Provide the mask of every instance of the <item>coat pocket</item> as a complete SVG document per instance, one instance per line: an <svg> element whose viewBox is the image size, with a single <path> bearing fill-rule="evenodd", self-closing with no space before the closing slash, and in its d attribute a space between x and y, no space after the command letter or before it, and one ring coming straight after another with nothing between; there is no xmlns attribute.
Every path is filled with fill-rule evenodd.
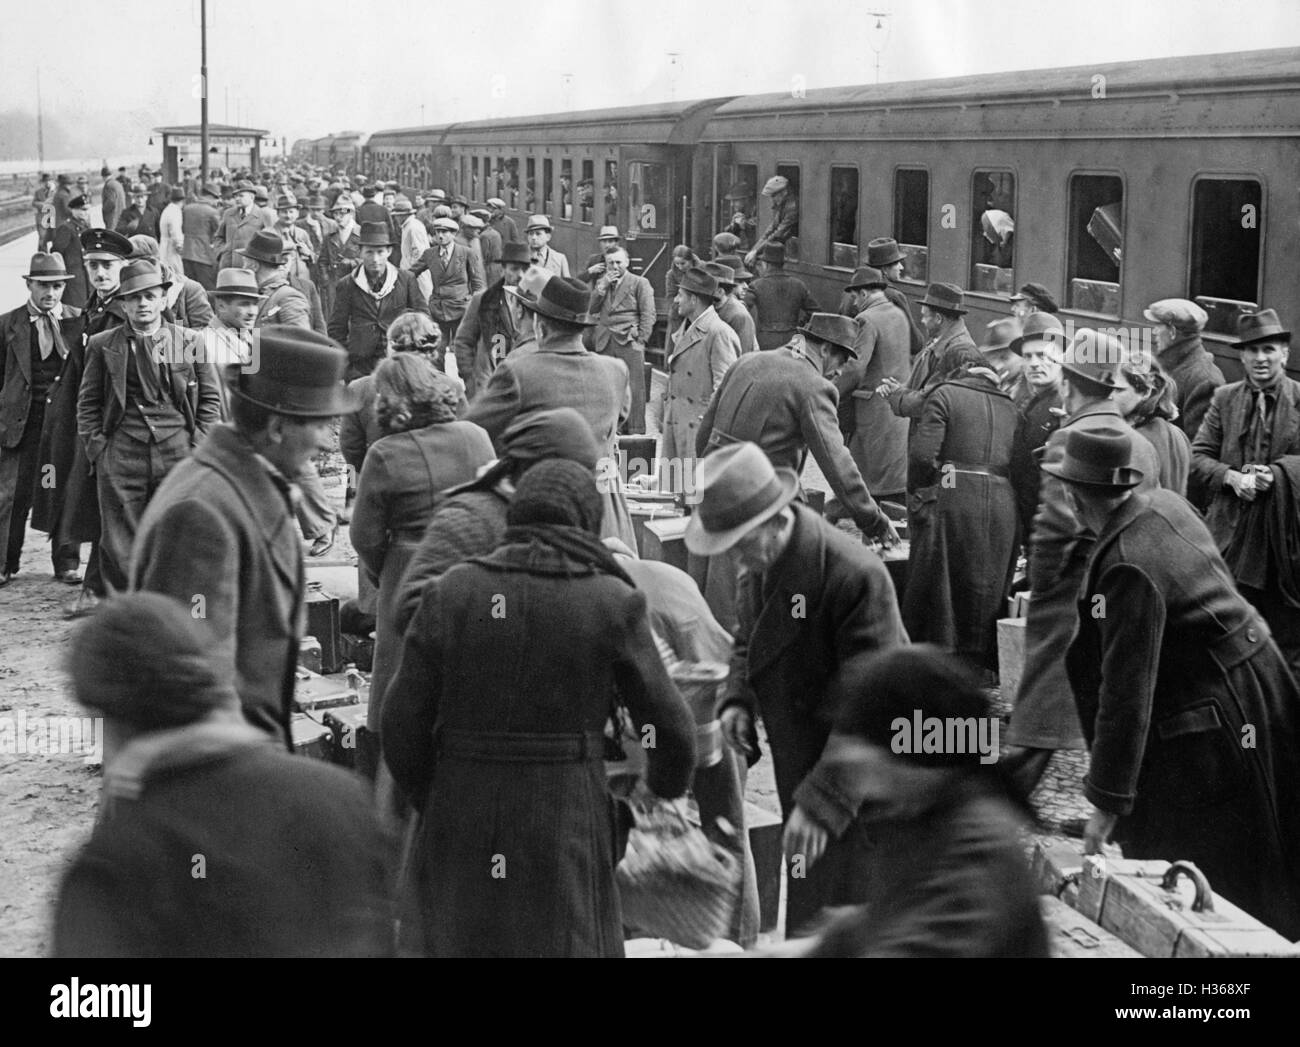
<svg viewBox="0 0 1300 1047"><path fill-rule="evenodd" d="M1229 802L1243 792L1247 779L1245 757L1238 737L1224 720L1215 701L1205 701L1153 722L1148 746L1149 760L1139 789L1151 806L1187 809L1213 806Z"/></svg>

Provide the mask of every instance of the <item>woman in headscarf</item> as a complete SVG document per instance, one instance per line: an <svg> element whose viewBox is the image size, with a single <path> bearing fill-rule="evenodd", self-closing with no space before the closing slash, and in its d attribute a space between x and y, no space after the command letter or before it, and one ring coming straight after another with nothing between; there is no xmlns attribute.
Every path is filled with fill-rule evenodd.
<svg viewBox="0 0 1300 1047"><path fill-rule="evenodd" d="M351 540L370 582L377 586L375 651L367 725L372 732L379 729L384 691L399 655L402 634L397 625L398 590L401 577L430 520L437 498L444 490L472 479L495 456L488 435L476 424L455 419L460 392L455 383L417 353L402 353L382 361L374 372L375 416L383 436L368 449L358 483L357 498L351 522Z"/></svg>
<svg viewBox="0 0 1300 1047"><path fill-rule="evenodd" d="M1156 450L1160 465L1159 486L1186 497L1191 458L1190 440L1183 430L1173 423L1178 416L1176 401L1177 390L1173 381L1157 364L1145 359L1134 357L1118 369L1119 379L1124 388L1115 394L1116 407L1132 428L1146 437Z"/></svg>
<svg viewBox="0 0 1300 1047"><path fill-rule="evenodd" d="M548 459L527 471L509 505L504 543L492 553L454 567L427 586L406 636L400 666L387 692L382 726L389 768L421 814L408 867L407 887L416 894L426 953L436 956L623 956L621 908L614 880L616 821L603 767L604 727L615 701L624 705L647 744L646 784L657 796L679 797L689 784L694 758L694 719L665 673L648 623L645 600L598 538L603 502L590 471L575 462Z"/></svg>

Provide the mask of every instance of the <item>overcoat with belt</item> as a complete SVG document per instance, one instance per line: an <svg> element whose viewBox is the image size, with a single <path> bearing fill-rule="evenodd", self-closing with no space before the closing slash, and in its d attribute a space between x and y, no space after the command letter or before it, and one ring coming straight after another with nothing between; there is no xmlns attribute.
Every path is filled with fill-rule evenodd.
<svg viewBox="0 0 1300 1047"><path fill-rule="evenodd" d="M661 426L663 434L662 457L672 462L696 458L696 435L701 420L724 376L740 354L739 340L734 330L719 318L713 307L708 307L692 324L682 326L675 335L666 363L667 381L662 395Z"/></svg>
<svg viewBox="0 0 1300 1047"><path fill-rule="evenodd" d="M1114 835L1128 858L1190 859L1205 873L1213 889L1292 940L1300 936L1300 691L1263 619L1240 594L1205 525L1190 504L1171 492L1158 489L1134 494L1113 515L1095 543L1078 596L1080 628L1066 658L1091 756L1084 794L1097 808L1121 816Z"/></svg>
<svg viewBox="0 0 1300 1047"><path fill-rule="evenodd" d="M838 669L856 655L908 643L891 578L881 559L867 547L824 522L815 512L795 503L795 523L788 547L764 575L742 572L737 597L738 631L729 674L717 711L736 703L763 720L773 761L778 796L786 819L793 809L795 791L819 761L828 740L839 695L835 689ZM827 905L854 904L863 900L839 894L852 854L853 841L834 841L803 878L792 876L788 882L786 933L794 932Z"/></svg>
<svg viewBox="0 0 1300 1047"><path fill-rule="evenodd" d="M1032 596L1026 620L1024 665L1006 740L1017 746L1048 749L1079 749L1085 747L1064 661L1065 650L1078 629L1077 598L1087 557L1095 538L1077 518L1068 498L1066 484L1054 477L1043 473L1037 512L1033 520L1027 558ZM1042 464L1061 462L1069 432L1119 427L1132 435L1132 465L1143 473L1142 490L1157 487L1161 467L1154 447L1125 423L1112 400L1092 403L1064 419L1045 444Z"/></svg>
<svg viewBox="0 0 1300 1047"><path fill-rule="evenodd" d="M100 532L96 486L84 448L77 434L77 399L84 368L84 315L74 307L64 306L60 328L68 353L48 392L38 449L37 475L45 475L48 468L54 482L37 484L33 497L31 521L32 528L50 534L54 546L96 540ZM24 435L31 406L30 384L32 323L25 304L0 318L0 448L15 448Z"/></svg>

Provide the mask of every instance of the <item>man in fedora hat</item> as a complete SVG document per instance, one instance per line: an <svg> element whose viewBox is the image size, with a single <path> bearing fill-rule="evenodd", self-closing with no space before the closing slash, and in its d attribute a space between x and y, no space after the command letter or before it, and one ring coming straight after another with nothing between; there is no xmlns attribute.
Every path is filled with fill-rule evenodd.
<svg viewBox="0 0 1300 1047"><path fill-rule="evenodd" d="M316 260L316 253L307 232L298 226L298 220L301 212L297 198L283 193L276 200L277 219L274 230L280 237L289 253L289 270L291 277L297 281L310 280L310 270Z"/></svg>
<svg viewBox="0 0 1300 1047"><path fill-rule="evenodd" d="M1205 521L1241 592L1262 612L1293 671L1300 675L1300 568L1294 553L1300 538L1300 383L1285 374L1291 335L1271 308L1238 319L1238 341L1245 378L1216 389L1192 446L1192 469L1209 497Z"/></svg>
<svg viewBox="0 0 1300 1047"><path fill-rule="evenodd" d="M1051 313L1037 312L1027 317L1023 323L1020 350L1024 363L1024 373L1031 394L1020 406L1012 457L1010 478L1015 491L1022 541L1027 547L1034 514L1038 509L1041 478L1038 453L1061 422L1061 398L1062 356L1068 342L1061 321Z"/></svg>
<svg viewBox="0 0 1300 1047"><path fill-rule="evenodd" d="M442 333L444 345L454 345L458 326L472 295L486 288L486 279L479 254L464 243L456 240L460 227L454 218L439 218L434 221L433 244L425 250L410 271L414 278L427 273L430 281L429 311ZM473 399L473 354L456 355L457 373L466 384L466 396Z"/></svg>
<svg viewBox="0 0 1300 1047"><path fill-rule="evenodd" d="M69 274L70 278L64 294L64 304L80 309L85 306L89 294L83 262L81 235L90 230L89 202L82 196L75 196L68 203L69 217L68 221L54 229L48 250L61 256Z"/></svg>
<svg viewBox="0 0 1300 1047"><path fill-rule="evenodd" d="M196 198L182 206L182 230L184 242L182 249L182 264L185 275L198 282L207 292L213 289L217 272L214 240L222 224L217 208L220 197L219 191L206 183L201 188Z"/></svg>
<svg viewBox="0 0 1300 1047"><path fill-rule="evenodd" d="M1215 363L1212 355L1203 345L1201 334L1209 318L1205 310L1191 300L1173 298L1156 301L1144 310L1144 317L1155 324L1156 358L1161 367L1176 385L1177 424L1190 439L1195 439L1215 391L1225 383L1224 375ZM1207 498L1203 497L1190 499L1202 509Z"/></svg>
<svg viewBox="0 0 1300 1047"><path fill-rule="evenodd" d="M964 291L953 283L931 283L921 304L921 325L927 338L924 348L915 358L907 382L901 383L895 378L886 378L878 389L888 400L896 414L913 420L913 426L920 413L926 393L933 382L944 377L935 373L938 360L948 349L975 348L975 343L962 318L968 311L963 307Z"/></svg>
<svg viewBox="0 0 1300 1047"><path fill-rule="evenodd" d="M517 226L512 217L506 213L506 203L503 199L494 197L485 201L491 213L489 224L499 232L504 243L513 242L522 242ZM440 202L430 199L430 208Z"/></svg>
<svg viewBox="0 0 1300 1047"><path fill-rule="evenodd" d="M621 237L616 226L608 225L601 227L597 240L598 250L589 256L583 267L580 277L584 282L594 286L606 270L605 256L614 248L619 246L621 242Z"/></svg>
<svg viewBox="0 0 1300 1047"><path fill-rule="evenodd" d="M1034 789L1055 750L1085 747L1064 661L1064 652L1079 624L1077 600L1084 567L1095 537L1076 513L1064 484L1051 473L1044 476L1027 544L1028 568L1031 597L1026 620L1024 666L1006 737L1007 745L1001 765L1010 785L1026 798ZM1127 427L1112 397L1120 388L1118 369L1129 357L1129 348L1110 335L1082 328L1062 353L1061 399L1065 414L1058 429L1047 439L1041 460L1043 466L1060 463L1071 432L1118 428L1132 434L1133 464L1142 474L1144 487L1157 487L1160 470L1157 453L1148 440Z"/></svg>
<svg viewBox="0 0 1300 1047"><path fill-rule="evenodd" d="M1059 460L1044 463L1044 471L1065 487L1084 526L1097 536L1076 593L1082 606L1104 608L1101 613L1083 614L1065 660L1091 756L1083 790L1093 809L1084 831L1084 853L1098 853L1113 835L1127 858L1154 859L1176 854L1198 866L1218 893L1291 940L1300 934L1300 687L1270 635L1270 625L1241 593L1208 528L1188 502L1168 490L1143 488L1136 435L1123 427L1071 431Z"/></svg>
<svg viewBox="0 0 1300 1047"><path fill-rule="evenodd" d="M127 323L92 337L87 345L85 369L77 406L78 431L96 474L101 523L100 558L105 582L117 591L126 587L132 543L145 508L167 474L220 420L220 383L213 365L204 362L202 335L183 327L163 324L162 315L169 283L156 263L144 259L131 262L123 270L118 295L127 313Z"/></svg>
<svg viewBox="0 0 1300 1047"><path fill-rule="evenodd" d="M908 422L894 414L886 400L875 393L878 387L887 377L905 381L910 369L909 328L906 317L886 295L887 281L880 269L866 265L856 270L846 287L857 330L853 345L855 358L846 365L835 382L839 397L840 426L847 438L849 451L867 486L878 499L905 503Z"/></svg>
<svg viewBox="0 0 1300 1047"><path fill-rule="evenodd" d="M252 334L261 304L266 298L258 286L255 273L245 269L230 268L221 270L217 277L213 291L214 316L208 325L208 362L215 364L222 382L222 421L229 419L229 395L225 383L225 368L233 364L253 365L254 342Z"/></svg>
<svg viewBox="0 0 1300 1047"><path fill-rule="evenodd" d="M517 288L531 264L531 253L525 244L511 242L504 245L500 277L481 291L472 296L457 331L454 349L457 359L473 357L472 385L475 390L483 389L492 373L509 354L527 344L535 345L531 314L526 312L516 296L506 293L506 288Z"/></svg>
<svg viewBox="0 0 1300 1047"><path fill-rule="evenodd" d="M82 520L87 488L93 485L76 437L76 396L84 359L84 319L79 309L61 304L70 276L60 256L40 253L33 256L25 278L28 295L26 303L0 317L0 556L0 586L6 585L18 570L29 510L34 528L50 534L54 578L68 584L80 584L80 542L98 538L97 519Z"/></svg>
<svg viewBox="0 0 1300 1047"><path fill-rule="evenodd" d="M552 249L549 245L553 232L551 222L546 215L535 214L530 216L525 231L526 240L532 252L533 264L550 270L560 276L566 277L570 275L569 263L565 255Z"/></svg>
<svg viewBox="0 0 1300 1047"><path fill-rule="evenodd" d="M741 265L740 259L733 255L725 255L713 261L702 263L702 268L717 280L718 289L715 295L714 308L719 318L737 334L741 355L757 350L756 330L753 319L748 310L736 296L738 289L735 266Z"/></svg>
<svg viewBox="0 0 1300 1047"><path fill-rule="evenodd" d="M910 333L909 342L911 355L914 356L921 351L926 340L913 312L910 300L896 285L902 280L906 261L906 257L893 237L878 237L869 241L867 248L867 265L880 270L886 279L887 285L884 290L887 298L899 308L907 318Z"/></svg>
<svg viewBox="0 0 1300 1047"><path fill-rule="evenodd" d="M1013 316L993 321L988 324L983 337L977 348L990 368L998 374L1001 390L1009 396L1018 408L1026 402L1031 394L1031 388L1024 374L1024 361L1021 350L1023 343L1023 328L1019 319Z"/></svg>
<svg viewBox="0 0 1300 1047"><path fill-rule="evenodd" d="M801 279L785 271L786 252L782 244L774 243L761 248L759 270L760 276L753 282L749 293L754 305L758 349L767 350L774 349L787 343L798 327L820 308L816 300ZM748 254L745 261L751 265Z"/></svg>
<svg viewBox="0 0 1300 1047"><path fill-rule="evenodd" d="M247 265L241 253L258 232L271 228L274 224L274 216L269 217L254 204L254 187L250 181L242 180L234 184L234 206L223 215L221 224L213 240L213 249L217 257L216 263L220 269Z"/></svg>
<svg viewBox="0 0 1300 1047"><path fill-rule="evenodd" d="M663 435L660 466L660 485L662 490L683 493L683 484L693 482L697 432L703 416L725 375L740 354L739 340L734 330L719 318L714 308L718 289L717 279L702 267L691 267L679 279L675 303L683 322L672 337L665 363L667 378L660 402L660 428ZM628 358L624 357L632 375L634 412L637 399L635 384L639 376ZM653 297L646 282L646 296L652 307Z"/></svg>
<svg viewBox="0 0 1300 1047"><path fill-rule="evenodd" d="M255 275L258 287L264 296L254 326L283 325L312 328L310 304L307 297L289 283L288 266L292 248L286 245L276 230L263 230L255 234L242 253Z"/></svg>
<svg viewBox="0 0 1300 1047"><path fill-rule="evenodd" d="M1012 315L1022 320L1036 312L1055 314L1059 312L1059 306L1055 299L1044 285L1034 282L1028 282L1020 287L1016 294L1010 296Z"/></svg>
<svg viewBox="0 0 1300 1047"><path fill-rule="evenodd" d="M771 750L782 814L788 820L795 810L795 792L820 759L829 736L839 668L858 655L907 643L892 582L879 555L842 533L795 500L800 490L797 471L775 465L757 444L740 441L718 449L703 460L699 502L687 525L686 544L692 555L710 557L731 553L742 569L737 597L738 624L730 671L718 708L724 740L752 764L761 756L754 720L761 714ZM853 850L831 841L822 855L791 854L785 933L792 936L826 905L853 904L862 899L842 895L840 875ZM764 360L768 354L756 354L741 361Z"/></svg>
<svg viewBox="0 0 1300 1047"><path fill-rule="evenodd" d="M552 275L535 293L526 287L536 267L532 268L518 287L505 288L532 315L537 339L536 351L511 353L497 367L465 417L485 429L499 451L505 430L515 418L533 411L571 406L587 420L602 452L601 486L605 501L601 538L615 535L631 547L636 541L627 505L617 475L610 475L618 459L617 441L620 424L627 417L632 400L627 366L619 359L586 351L582 333L597 322L590 312L590 289L578 280Z"/></svg>
<svg viewBox="0 0 1300 1047"><path fill-rule="evenodd" d="M291 750L289 727L304 589L303 557L296 534L290 480L333 444L332 419L357 409L342 384L348 357L327 337L304 328L273 326L260 330L258 369L232 368L228 375L232 421L216 427L195 453L171 473L141 521L131 572L132 588L170 594L192 608L201 597L205 620L212 629L223 678L234 681L245 719Z"/></svg>
<svg viewBox="0 0 1300 1047"><path fill-rule="evenodd" d="M358 239L361 263L345 273L334 285L334 306L328 325L329 336L346 348L349 359L347 376L349 380L371 373L385 351L388 326L404 311L412 309L429 314L429 308L412 273L400 270L388 260L394 244L384 223L368 222L362 226Z"/></svg>
<svg viewBox="0 0 1300 1047"><path fill-rule="evenodd" d="M772 219L768 227L759 237L745 257L746 264L752 265L766 247L770 245L786 247L791 239L799 236L799 204L797 195L786 176L777 175L767 180L761 194L770 198L773 211Z"/></svg>
<svg viewBox="0 0 1300 1047"><path fill-rule="evenodd" d="M654 329L656 314L654 290L647 279L629 271L629 255L623 247L615 246L606 253L603 270L594 283L591 308L597 313L597 324L593 331L593 347L596 352L617 357L627 364L632 393L631 409L624 428L626 433L643 434L645 430L646 384L645 379L645 349Z"/></svg>
<svg viewBox="0 0 1300 1047"><path fill-rule="evenodd" d="M409 199L403 195L396 197L394 202L393 217L399 227L400 243L400 259L399 268L408 272L416 265L424 253L431 245L430 232L416 215ZM427 298L432 291L432 278L426 270L417 277L421 293Z"/></svg>

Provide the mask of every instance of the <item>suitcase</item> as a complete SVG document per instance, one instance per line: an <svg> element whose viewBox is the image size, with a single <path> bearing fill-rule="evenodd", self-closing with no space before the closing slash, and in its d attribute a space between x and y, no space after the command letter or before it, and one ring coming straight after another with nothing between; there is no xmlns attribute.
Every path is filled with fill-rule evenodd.
<svg viewBox="0 0 1300 1047"><path fill-rule="evenodd" d="M1084 858L1079 847L1058 843L1046 844L1036 843L1031 861L1031 872L1039 892L1062 900L1072 907L1077 908L1078 884L1083 871Z"/></svg>
<svg viewBox="0 0 1300 1047"><path fill-rule="evenodd" d="M306 634L316 637L321 649L321 671L326 674L339 672L344 664L341 648L339 613L339 600L325 592L319 582L309 582L305 596L306 612Z"/></svg>
<svg viewBox="0 0 1300 1047"><path fill-rule="evenodd" d="M324 677L300 666L295 671L294 701L298 710L302 712L354 704L361 700L360 694L352 691L346 679L340 676Z"/></svg>
<svg viewBox="0 0 1300 1047"><path fill-rule="evenodd" d="M1045 894L1040 897L1040 908L1047 935L1051 958L1141 958L1141 954L1117 937L1073 909L1058 897Z"/></svg>
<svg viewBox="0 0 1300 1047"><path fill-rule="evenodd" d="M1141 861L1091 857L1086 860L1079 881L1078 910L1148 957L1300 957L1300 948L1222 897L1214 895L1204 875L1190 862ZM1195 896L1189 903L1179 886L1184 877L1194 885Z"/></svg>
<svg viewBox="0 0 1300 1047"><path fill-rule="evenodd" d="M1087 231L1093 239L1117 268L1121 267L1122 257L1123 235L1121 221L1120 203L1111 203L1095 209L1087 225Z"/></svg>
<svg viewBox="0 0 1300 1047"><path fill-rule="evenodd" d="M368 702L334 707L321 712L321 719L330 732L330 749L333 762L350 769L356 769L358 748L363 744L363 737L369 734L367 726Z"/></svg>
<svg viewBox="0 0 1300 1047"><path fill-rule="evenodd" d="M295 754L321 760L330 760L330 730L321 723L302 713L296 713L291 716L290 725L293 750Z"/></svg>
<svg viewBox="0 0 1300 1047"><path fill-rule="evenodd" d="M683 571L687 571L688 555L683 537L690 518L685 516L666 516L646 521L641 536L641 555L643 559L660 561L676 567Z"/></svg>
<svg viewBox="0 0 1300 1047"><path fill-rule="evenodd" d="M372 636L360 636L344 632L341 636L341 650L345 664L350 662L363 672L373 672L374 651L375 641Z"/></svg>

